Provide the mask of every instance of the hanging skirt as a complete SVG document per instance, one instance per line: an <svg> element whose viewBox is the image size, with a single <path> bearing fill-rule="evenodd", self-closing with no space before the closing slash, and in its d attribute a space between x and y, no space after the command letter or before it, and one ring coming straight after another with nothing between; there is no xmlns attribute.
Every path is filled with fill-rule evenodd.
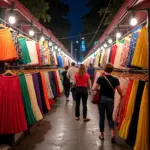
<svg viewBox="0 0 150 150"><path fill-rule="evenodd" d="M45 77L43 72L40 72L42 82L42 86L44 94L44 96L46 104L48 111L50 110L50 104L48 96L48 91L47 90Z"/></svg>
<svg viewBox="0 0 150 150"><path fill-rule="evenodd" d="M48 113L49 110L47 109L46 102L45 100L43 87L42 82L41 74L39 73L37 73L39 84L40 91L41 97L42 102L41 100L42 103L43 113L44 114Z"/></svg>
<svg viewBox="0 0 150 150"><path fill-rule="evenodd" d="M46 84L48 92L48 96L50 104L54 104L53 97L54 99L54 95L53 95L50 83L48 72L44 72L45 80L46 80Z"/></svg>
<svg viewBox="0 0 150 150"><path fill-rule="evenodd" d="M127 139L129 127L131 122L132 117L134 109L136 97L138 85L139 83L138 81L134 81L130 96L128 105L126 114L125 119L124 119L119 132L119 136L123 138L123 139Z"/></svg>
<svg viewBox="0 0 150 150"><path fill-rule="evenodd" d="M42 114L38 105L37 99L34 87L32 76L31 74L26 74L25 76L26 80L29 93L30 98L33 111L34 115L36 119L36 121L38 121L42 119L43 118Z"/></svg>
<svg viewBox="0 0 150 150"><path fill-rule="evenodd" d="M35 90L38 103L38 105L42 113L43 113L42 102L40 90L38 78L37 73L33 73L35 74L32 74L33 81Z"/></svg>
<svg viewBox="0 0 150 150"><path fill-rule="evenodd" d="M149 106L148 91L149 93L148 89L148 85L149 87L148 83L146 83L144 89L143 96L142 94L142 99L140 107L139 117L138 122L137 132L135 146L134 145L134 150L150 150L149 143L149 120L150 122L149 117Z"/></svg>
<svg viewBox="0 0 150 150"><path fill-rule="evenodd" d="M17 59L18 55L17 57L17 52L14 44L12 36L8 28L4 29L0 29L0 61L7 61Z"/></svg>
<svg viewBox="0 0 150 150"><path fill-rule="evenodd" d="M55 84L55 80L53 76L53 72L49 72L48 75L49 73L49 78L52 90L54 97L57 97L57 93Z"/></svg>
<svg viewBox="0 0 150 150"><path fill-rule="evenodd" d="M19 79L18 76L6 76L0 75L0 134L11 134L21 132L23 132L27 130L27 125L25 113L23 103L22 96Z"/></svg>
<svg viewBox="0 0 150 150"><path fill-rule="evenodd" d="M32 107L31 106L30 98L28 90L27 85L25 78L26 77L22 74L20 74L19 77L20 82L21 86L22 94L24 105L25 112L28 125L31 125L35 123L36 121L33 111Z"/></svg>

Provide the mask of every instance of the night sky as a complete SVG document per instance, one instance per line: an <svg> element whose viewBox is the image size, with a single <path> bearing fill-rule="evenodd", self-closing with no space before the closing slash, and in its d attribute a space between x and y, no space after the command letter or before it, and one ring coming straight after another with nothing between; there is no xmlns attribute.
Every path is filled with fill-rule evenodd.
<svg viewBox="0 0 150 150"><path fill-rule="evenodd" d="M69 35L72 36L76 35L82 32L83 30L82 16L84 16L87 12L88 14L89 9L86 6L86 4L87 0L61 0L61 1L69 6L70 12L68 14L68 18L69 22L71 25L71 30Z"/></svg>

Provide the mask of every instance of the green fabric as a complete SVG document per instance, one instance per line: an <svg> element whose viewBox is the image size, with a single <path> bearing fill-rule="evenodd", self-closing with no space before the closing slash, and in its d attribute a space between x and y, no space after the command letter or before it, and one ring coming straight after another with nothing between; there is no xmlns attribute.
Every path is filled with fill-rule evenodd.
<svg viewBox="0 0 150 150"><path fill-rule="evenodd" d="M27 46L25 38L20 38L18 39L20 47L22 52L23 58L21 59L21 63L26 64L31 62L31 60Z"/></svg>
<svg viewBox="0 0 150 150"><path fill-rule="evenodd" d="M20 85L21 87L23 100L25 112L28 125L31 125L35 123L36 121L32 108L31 104L28 90L26 80L24 75L23 74L19 74L21 75L18 75L20 81Z"/></svg>

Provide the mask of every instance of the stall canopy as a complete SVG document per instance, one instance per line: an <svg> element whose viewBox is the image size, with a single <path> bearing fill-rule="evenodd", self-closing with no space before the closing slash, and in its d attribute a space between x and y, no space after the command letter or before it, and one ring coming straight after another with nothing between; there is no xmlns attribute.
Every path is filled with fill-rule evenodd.
<svg viewBox="0 0 150 150"><path fill-rule="evenodd" d="M100 38L98 41L97 45L94 46L89 52L86 58L92 54L101 46L102 46L103 42L111 35L113 37L115 37L116 31L119 24L120 33L121 32L123 36L124 35L136 27L130 25L129 21L131 17L131 11L128 10L135 10L135 14L139 24L143 23L147 18L147 12L143 10L150 8L150 0L126 0L125 2L119 10L115 17L114 18L111 23L107 28L104 33ZM136 11L137 10L139 11Z"/></svg>
<svg viewBox="0 0 150 150"><path fill-rule="evenodd" d="M30 28L31 20L33 23L33 27L36 33L36 34L38 38L38 34L40 36L42 30L43 34L47 37L46 38L51 40L58 46L70 57L71 57L70 53L68 51L64 46L54 35L50 29L47 29L41 24L39 22L29 11L29 10L22 5L18 0L0 0L0 4L1 8L4 8L5 10L5 21L8 21L9 16L11 12L11 8L13 3L14 3L14 13L17 19L17 21L15 25L16 26L20 28L22 28L20 29L26 33L28 33Z"/></svg>

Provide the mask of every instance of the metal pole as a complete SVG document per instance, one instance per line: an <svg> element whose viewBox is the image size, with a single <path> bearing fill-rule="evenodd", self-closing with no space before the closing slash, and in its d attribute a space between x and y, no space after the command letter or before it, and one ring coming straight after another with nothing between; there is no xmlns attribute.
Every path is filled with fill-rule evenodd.
<svg viewBox="0 0 150 150"><path fill-rule="evenodd" d="M147 10L148 14L148 83L150 84L150 9ZM150 135L150 86L149 84L148 86L148 92L149 90L148 94L149 106L149 137ZM150 145L149 146L150 148Z"/></svg>

